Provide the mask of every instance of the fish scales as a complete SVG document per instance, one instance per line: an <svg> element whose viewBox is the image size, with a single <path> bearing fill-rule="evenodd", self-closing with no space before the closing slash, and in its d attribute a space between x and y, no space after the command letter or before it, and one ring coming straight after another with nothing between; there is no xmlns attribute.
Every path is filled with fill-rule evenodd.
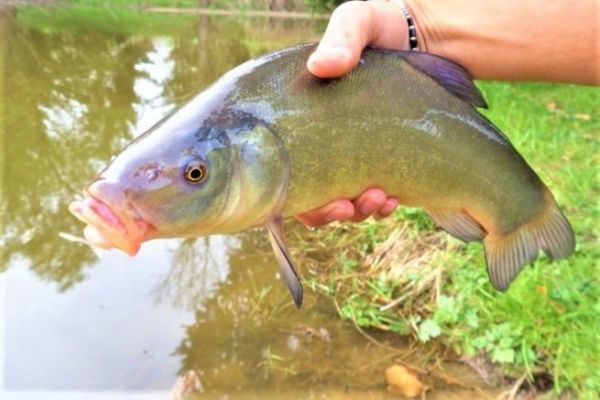
<svg viewBox="0 0 600 400"><path fill-rule="evenodd" d="M379 187L405 205L422 207L445 231L464 241L482 241L490 280L495 288L504 291L522 268L544 251L553 258L563 258L574 252L574 233L549 190L501 132L476 109L487 105L464 69L448 60L425 53L365 49L358 67L342 78L320 79L309 74L304 65L315 45L290 48L242 64L127 146L85 190L86 199L71 203L70 210L87 225L85 233L89 241L101 247L116 248L135 255L143 241L164 237L186 237L235 232L255 226L266 226L277 261L296 305L301 306L303 293L299 275L284 241L282 218L311 210L338 198L355 198L369 187Z"/></svg>
<svg viewBox="0 0 600 400"><path fill-rule="evenodd" d="M264 101L266 92L277 117L270 123L284 143L290 162L289 188L285 204L285 215L294 215L317 207L334 198L343 197L355 198L367 187L377 186L398 197L403 205L438 208L467 208L493 223L493 227L505 232L539 210L543 194L541 181L506 140L502 140L485 119L471 106L459 100L432 79L416 70L401 58L374 51L363 54L360 70L343 79L318 80L306 72L304 61L312 49L307 47L298 51L283 54L274 62L259 66L233 93L230 102L237 106L243 102Z"/></svg>

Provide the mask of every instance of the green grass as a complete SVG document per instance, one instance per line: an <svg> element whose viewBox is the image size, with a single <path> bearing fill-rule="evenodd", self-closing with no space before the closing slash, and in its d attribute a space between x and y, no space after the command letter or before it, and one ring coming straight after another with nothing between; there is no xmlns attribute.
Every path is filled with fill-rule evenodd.
<svg viewBox="0 0 600 400"><path fill-rule="evenodd" d="M507 293L499 293L490 286L485 268L481 243L464 245L448 237L438 242L439 253L428 262L441 272L443 278L424 292L409 296L396 307L382 311L380 307L405 293L410 281L418 282L426 273L412 272L404 279L389 279L389 271L373 271L369 257L399 225L407 226L404 239L413 240L434 235L435 228L424 213L418 210L402 209L386 221L379 223L368 221L359 225L343 224L327 233L317 232L306 245L308 253L333 247L337 257L328 268L318 267L316 261L309 269L311 287L326 292L335 299L342 317L353 320L357 325L395 331L402 335L411 334L418 341L439 340L459 354L474 357L483 355L497 364L505 375L516 377L544 372L552 375L555 393L570 392L578 398L597 398L600 391L600 246L598 241L600 204L599 170L600 162L600 89L587 87L541 84L515 84L488 82L479 84L492 108L485 113L504 132L550 188L573 226L577 239L576 252L566 260L554 262L543 256L520 274Z"/></svg>
<svg viewBox="0 0 600 400"><path fill-rule="evenodd" d="M200 3L198 0L65 0L62 2L69 4L73 4L89 6L122 6L145 7L168 7L191 8L198 8Z"/></svg>
<svg viewBox="0 0 600 400"><path fill-rule="evenodd" d="M63 0L61 3L75 5L101 7L157 7L180 8L198 8L202 7L201 2L197 0ZM254 10L267 10L269 2L261 0L208 0L205 8L214 9L222 9L243 11ZM303 0L286 1L286 9L299 10L303 10L306 8ZM305 4L315 11L326 11L328 6L321 6L321 0L308 0Z"/></svg>
<svg viewBox="0 0 600 400"><path fill-rule="evenodd" d="M82 29L104 33L128 35L161 34L175 34L179 28L183 31L196 22L196 18L191 15L179 15L159 14L136 12L132 10L123 8L112 8L108 9L97 7L88 7L82 4L71 7L43 8L39 7L30 7L22 9L18 14L19 25L25 28L29 27L51 34L55 32L74 31Z"/></svg>
<svg viewBox="0 0 600 400"><path fill-rule="evenodd" d="M331 11L338 5L342 3L342 0L288 0L279 4L274 1L256 0L208 0L206 7L210 9L247 11L252 10L297 11L310 11L314 13L323 13ZM61 4L101 7L158 7L181 8L199 8L203 6L199 0L62 0Z"/></svg>

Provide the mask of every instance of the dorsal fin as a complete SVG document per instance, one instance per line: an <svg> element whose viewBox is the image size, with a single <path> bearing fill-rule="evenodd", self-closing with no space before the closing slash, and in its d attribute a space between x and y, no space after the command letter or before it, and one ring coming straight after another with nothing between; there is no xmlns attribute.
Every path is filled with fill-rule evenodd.
<svg viewBox="0 0 600 400"><path fill-rule="evenodd" d="M412 66L432 78L452 94L475 107L486 108L488 107L486 102L478 88L474 84L471 76L463 67L453 62L438 56L422 52L412 51L410 52L401 52L401 56Z"/></svg>

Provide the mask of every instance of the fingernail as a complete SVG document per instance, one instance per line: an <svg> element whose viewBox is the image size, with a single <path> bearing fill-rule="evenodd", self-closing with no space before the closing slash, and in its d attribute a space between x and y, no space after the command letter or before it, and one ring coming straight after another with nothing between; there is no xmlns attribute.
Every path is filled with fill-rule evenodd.
<svg viewBox="0 0 600 400"><path fill-rule="evenodd" d="M342 46L327 46L318 48L311 56L309 62L313 63L317 63L326 61L339 60L346 60L351 58L351 54L350 50L346 47Z"/></svg>
<svg viewBox="0 0 600 400"><path fill-rule="evenodd" d="M385 216L391 214L395 209L398 205L398 201L393 198L391 198L387 200L385 204L380 211L381 214Z"/></svg>

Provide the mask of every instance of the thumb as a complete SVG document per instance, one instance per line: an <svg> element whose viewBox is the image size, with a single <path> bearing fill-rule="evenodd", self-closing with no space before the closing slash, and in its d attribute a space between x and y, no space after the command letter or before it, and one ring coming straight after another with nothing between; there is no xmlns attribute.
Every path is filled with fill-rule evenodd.
<svg viewBox="0 0 600 400"><path fill-rule="evenodd" d="M323 37L314 53L309 58L307 64L308 70L317 77L326 78L341 76L348 72L358 64L362 50L371 40L376 27L376 22L369 3L361 1L350 1L339 6L333 13Z"/></svg>

